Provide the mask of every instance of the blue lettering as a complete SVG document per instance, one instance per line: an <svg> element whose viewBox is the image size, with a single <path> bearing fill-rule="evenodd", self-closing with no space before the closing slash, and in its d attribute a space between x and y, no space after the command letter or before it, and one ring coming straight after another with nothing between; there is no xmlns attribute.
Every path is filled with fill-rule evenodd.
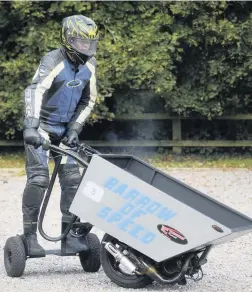
<svg viewBox="0 0 252 292"><path fill-rule="evenodd" d="M104 219L105 218L106 218L109 213L112 209L109 207L103 207L97 214L97 216Z"/></svg>
<svg viewBox="0 0 252 292"><path fill-rule="evenodd" d="M122 195L128 187L128 185L126 184L122 184L113 191L116 193Z"/></svg>
<svg viewBox="0 0 252 292"><path fill-rule="evenodd" d="M145 215L146 213L146 212L140 209L138 209L134 211L130 216L131 220L133 220L141 216L141 215Z"/></svg>
<svg viewBox="0 0 252 292"><path fill-rule="evenodd" d="M138 239L138 234L139 232L144 230L144 228L142 226L138 225L136 225L134 229L129 232L129 234Z"/></svg>
<svg viewBox="0 0 252 292"><path fill-rule="evenodd" d="M115 222L117 222L121 220L123 216L121 216L123 215L117 212L113 212L115 213L112 213L110 217L107 218L109 219L105 220L110 223Z"/></svg>
<svg viewBox="0 0 252 292"><path fill-rule="evenodd" d="M134 208L134 205L133 205L129 203L125 203L127 204L123 205L119 211L120 213L121 211L124 215L128 215Z"/></svg>
<svg viewBox="0 0 252 292"><path fill-rule="evenodd" d="M176 212L175 214L173 211L166 209L168 208L163 208L157 215L157 216L159 219L168 220L175 216L176 216Z"/></svg>
<svg viewBox="0 0 252 292"><path fill-rule="evenodd" d="M150 206L146 209L147 212L152 214L158 210L161 205L161 204L156 202L152 202Z"/></svg>
<svg viewBox="0 0 252 292"><path fill-rule="evenodd" d="M154 234L155 233L150 232L146 233L141 239L141 242L145 244L149 244L150 243L155 239L156 235Z"/></svg>
<svg viewBox="0 0 252 292"><path fill-rule="evenodd" d="M148 196L144 196L142 197L136 202L136 206L140 206L139 205L142 207L146 206L150 201L150 198L146 197Z"/></svg>
<svg viewBox="0 0 252 292"><path fill-rule="evenodd" d="M110 190L119 182L119 180L113 177L111 177L104 183L104 187Z"/></svg>
<svg viewBox="0 0 252 292"><path fill-rule="evenodd" d="M126 199L131 199L131 201L135 199L136 197L140 195L140 193L136 190L133 189L133 190L128 191L123 197Z"/></svg>
<svg viewBox="0 0 252 292"><path fill-rule="evenodd" d="M127 219L123 220L119 225L118 223L118 226L122 231L127 231L127 227L131 224L135 224L134 223L133 221L129 219Z"/></svg>

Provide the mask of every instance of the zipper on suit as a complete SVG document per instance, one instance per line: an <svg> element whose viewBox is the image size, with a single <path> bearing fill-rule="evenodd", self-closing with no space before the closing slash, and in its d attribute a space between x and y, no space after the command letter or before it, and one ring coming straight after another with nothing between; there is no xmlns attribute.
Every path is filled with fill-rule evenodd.
<svg viewBox="0 0 252 292"><path fill-rule="evenodd" d="M74 88L73 86L72 90L70 103L67 115L68 118L69 111L71 107L73 94ZM75 81L77 69L74 65L74 81Z"/></svg>

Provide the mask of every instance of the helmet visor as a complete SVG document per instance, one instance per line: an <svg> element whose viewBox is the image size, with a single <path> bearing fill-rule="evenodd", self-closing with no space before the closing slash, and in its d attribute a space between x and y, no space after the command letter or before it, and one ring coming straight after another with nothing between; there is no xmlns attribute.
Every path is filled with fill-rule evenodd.
<svg viewBox="0 0 252 292"><path fill-rule="evenodd" d="M95 54L96 53L97 45L97 41L95 38L94 40L75 38L70 38L69 41L70 45L78 52L84 55L91 56Z"/></svg>

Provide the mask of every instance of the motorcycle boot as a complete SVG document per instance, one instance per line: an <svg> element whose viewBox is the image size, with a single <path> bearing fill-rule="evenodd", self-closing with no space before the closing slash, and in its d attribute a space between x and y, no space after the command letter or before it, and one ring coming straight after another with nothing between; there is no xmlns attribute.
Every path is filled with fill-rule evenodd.
<svg viewBox="0 0 252 292"><path fill-rule="evenodd" d="M27 220L25 217L23 220L24 227L24 231L23 238L25 238L24 242L26 249L27 256L31 257L32 258L41 257L45 257L45 251L42 246L38 243L37 236L37 222L36 222L32 220Z"/></svg>

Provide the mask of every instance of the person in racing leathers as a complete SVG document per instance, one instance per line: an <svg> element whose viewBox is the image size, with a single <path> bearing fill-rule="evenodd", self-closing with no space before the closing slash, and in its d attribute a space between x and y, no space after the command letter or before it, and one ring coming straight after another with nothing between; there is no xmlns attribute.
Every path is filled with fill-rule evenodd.
<svg viewBox="0 0 252 292"><path fill-rule="evenodd" d="M45 54L42 58L30 85L24 90L25 109L23 125L23 134L26 157L26 170L27 180L22 199L23 227L25 236L27 240L28 254L32 257L45 256L45 251L38 242L37 235L37 224L39 212L44 195L49 183L48 154L41 146L44 138L57 145L64 144L72 147L78 140L86 120L94 107L97 95L96 80L96 61L95 56L98 40L98 29L93 19L80 15L73 15L63 19L61 26L60 38L62 47ZM70 217L69 208L78 186L81 178L78 167L69 157L66 162L63 158L58 173L61 189L60 209L62 214L62 224L68 224ZM69 247L78 248L73 236L69 233L67 238Z"/></svg>

